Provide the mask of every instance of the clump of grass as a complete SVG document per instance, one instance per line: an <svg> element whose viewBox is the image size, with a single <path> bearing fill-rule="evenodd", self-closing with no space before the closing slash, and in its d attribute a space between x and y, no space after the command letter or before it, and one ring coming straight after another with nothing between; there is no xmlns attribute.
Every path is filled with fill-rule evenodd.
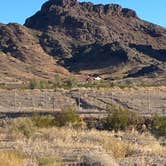
<svg viewBox="0 0 166 166"><path fill-rule="evenodd" d="M111 152L112 152L113 156L116 158L124 158L129 152L129 150L127 144L126 144L123 142L119 140L112 138L110 140L106 139L103 141L103 147L106 151Z"/></svg>
<svg viewBox="0 0 166 166"><path fill-rule="evenodd" d="M58 158L54 156L50 156L52 157L45 157L41 159L40 160L38 165L41 166L65 166L61 163L63 162Z"/></svg>
<svg viewBox="0 0 166 166"><path fill-rule="evenodd" d="M9 127L11 131L12 134L15 134L20 133L28 138L31 137L36 130L34 125L31 119L29 118L18 118L10 121L10 125Z"/></svg>
<svg viewBox="0 0 166 166"><path fill-rule="evenodd" d="M3 166L23 166L23 162L25 157L24 155L19 153L20 152L10 151L3 151L5 152L0 152L0 165Z"/></svg>

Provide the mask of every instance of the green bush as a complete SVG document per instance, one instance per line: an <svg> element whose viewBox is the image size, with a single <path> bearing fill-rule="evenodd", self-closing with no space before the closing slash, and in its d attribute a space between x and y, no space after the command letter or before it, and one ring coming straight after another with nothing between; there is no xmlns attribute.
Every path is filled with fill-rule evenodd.
<svg viewBox="0 0 166 166"><path fill-rule="evenodd" d="M46 89L50 88L50 84L49 81L45 80L31 80L28 86L28 88L33 89Z"/></svg>
<svg viewBox="0 0 166 166"><path fill-rule="evenodd" d="M74 127L81 127L82 121L79 116L76 112L76 108L73 106L68 106L64 108L63 108L61 112L58 113L58 114L54 116L50 115L33 115L33 117L31 119L34 125L39 128L47 128L55 126L60 127L62 127L70 124L71 125Z"/></svg>
<svg viewBox="0 0 166 166"><path fill-rule="evenodd" d="M76 108L72 106L69 106L62 109L62 113L61 111L56 117L55 115L55 121L56 125L60 127L63 126L69 125L69 124L73 125L77 125L82 122L81 121L81 120L78 114L76 114Z"/></svg>
<svg viewBox="0 0 166 166"><path fill-rule="evenodd" d="M63 166L63 165L60 159L56 157L45 157L41 159L40 160L38 165L41 166Z"/></svg>
<svg viewBox="0 0 166 166"><path fill-rule="evenodd" d="M7 85L5 83L1 83L0 85L0 89L7 89Z"/></svg>
<svg viewBox="0 0 166 166"><path fill-rule="evenodd" d="M78 80L72 77L67 79L66 78L65 83L66 87L70 89L74 88L78 86Z"/></svg>
<svg viewBox="0 0 166 166"><path fill-rule="evenodd" d="M55 75L55 76L52 82L53 86L53 88L56 88L54 89L59 88L60 88L64 86L64 82L60 76L59 75Z"/></svg>
<svg viewBox="0 0 166 166"><path fill-rule="evenodd" d="M79 115L76 114L74 107L70 106L72 107L67 107L61 112L55 116L49 115L40 115L36 114L31 116L33 117L29 118L18 118L10 121L10 125L9 125L11 133L14 134L20 133L27 137L28 138L32 136L38 127L39 128L47 128L56 126L57 127L62 127L67 125L71 125L73 127L78 128L83 127L81 126L85 124L81 122L84 122L80 119Z"/></svg>
<svg viewBox="0 0 166 166"><path fill-rule="evenodd" d="M114 106L113 107L109 107L107 108L108 114L108 116L104 119L103 120L103 125L104 129L110 130L114 130L116 131L120 130L124 130L128 128L130 126L136 127L139 121L139 124L141 119L136 113L135 113L128 110L129 109L124 109L120 107L118 108Z"/></svg>
<svg viewBox="0 0 166 166"><path fill-rule="evenodd" d="M32 117L32 121L35 126L39 128L47 128L55 126L55 117L50 115L33 115Z"/></svg>
<svg viewBox="0 0 166 166"><path fill-rule="evenodd" d="M165 136L166 138L166 117L162 117L156 116L155 117L152 124L152 132L158 136Z"/></svg>

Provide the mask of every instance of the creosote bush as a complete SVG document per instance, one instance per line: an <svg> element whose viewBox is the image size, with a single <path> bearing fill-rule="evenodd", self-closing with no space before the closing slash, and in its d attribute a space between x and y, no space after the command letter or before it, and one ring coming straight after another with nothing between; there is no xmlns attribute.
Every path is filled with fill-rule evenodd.
<svg viewBox="0 0 166 166"><path fill-rule="evenodd" d="M52 81L53 87L54 89L61 88L64 86L64 82L62 78L58 75L55 75L54 79Z"/></svg>
<svg viewBox="0 0 166 166"><path fill-rule="evenodd" d="M62 111L58 113L58 114L54 116L50 115L36 115L38 114L33 115L33 117L31 118L34 125L39 128L47 128L55 126L60 127L67 126L65 125L70 125L74 127L81 127L82 123L83 124L81 119L77 113L76 112L76 108L73 106L68 106L63 108L62 107Z"/></svg>
<svg viewBox="0 0 166 166"><path fill-rule="evenodd" d="M37 115L33 115L31 119L34 125L35 126L39 128L47 128L55 126L55 117L51 115L41 115L35 114Z"/></svg>
<svg viewBox="0 0 166 166"><path fill-rule="evenodd" d="M56 126L63 127L61 126L72 125L74 127L78 126L82 124L82 121L78 114L76 112L76 108L73 106L67 106L69 107L62 108L62 112L61 112L56 116L55 117Z"/></svg>
<svg viewBox="0 0 166 166"><path fill-rule="evenodd" d="M52 115L47 115L33 114L32 117L22 118L18 118L10 121L10 129L12 134L15 134L20 133L28 138L31 137L38 127L39 128L44 128L57 127L61 127L69 125L72 127L77 128L81 128L85 126L85 122L84 124L83 121L76 112L76 108L73 106L69 106L64 108L63 108L61 112L54 116Z"/></svg>
<svg viewBox="0 0 166 166"><path fill-rule="evenodd" d="M49 156L51 157L47 157L41 158L38 165L41 166L64 166L61 160L58 158L54 156Z"/></svg>
<svg viewBox="0 0 166 166"><path fill-rule="evenodd" d="M152 131L155 135L159 136L163 136L166 137L166 117L160 117L156 115L154 118L154 119L152 123Z"/></svg>
<svg viewBox="0 0 166 166"><path fill-rule="evenodd" d="M112 107L107 107L108 115L107 117L102 120L103 125L104 129L109 130L115 130L116 132L120 130L124 130L131 126L137 128L135 127L139 124L137 123L142 123L140 122L144 120L143 119L139 117L136 113L132 112L127 109L126 109L112 105Z"/></svg>
<svg viewBox="0 0 166 166"><path fill-rule="evenodd" d="M28 86L29 89L49 89L50 87L50 82L46 80L31 80Z"/></svg>
<svg viewBox="0 0 166 166"><path fill-rule="evenodd" d="M78 86L78 80L72 77L68 78L65 80L65 83L66 87L70 89L75 88Z"/></svg>

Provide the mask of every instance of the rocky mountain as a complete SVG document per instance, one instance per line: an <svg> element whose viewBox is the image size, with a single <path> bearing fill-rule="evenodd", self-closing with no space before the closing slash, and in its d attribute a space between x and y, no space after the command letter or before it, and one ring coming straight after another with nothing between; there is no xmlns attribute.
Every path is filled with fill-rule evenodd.
<svg viewBox="0 0 166 166"><path fill-rule="evenodd" d="M166 28L156 25L140 19L137 15L135 11L120 6L115 4L109 4L105 5L99 4L95 4L88 2L79 2L75 0L49 0L41 6L41 10L26 20L24 25L14 24L0 24L0 68L1 70L0 75L2 79L12 80L11 78L21 79L40 78L51 78L57 73L64 75L77 74L98 74L107 79L115 79L132 77L136 78L141 77L157 78L159 77L166 78Z"/></svg>

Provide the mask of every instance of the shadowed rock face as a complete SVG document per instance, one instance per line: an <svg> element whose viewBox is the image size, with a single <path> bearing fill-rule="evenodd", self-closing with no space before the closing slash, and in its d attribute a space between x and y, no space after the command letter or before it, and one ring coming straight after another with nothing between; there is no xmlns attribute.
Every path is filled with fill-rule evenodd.
<svg viewBox="0 0 166 166"><path fill-rule="evenodd" d="M122 78L127 76L131 71L152 65L155 65L165 73L166 33L166 29L157 25L139 19L135 11L120 6L116 4L108 4L104 5L100 4L95 4L88 2L79 2L75 0L50 0L42 5L41 10L31 17L26 20L24 26L17 24L12 24L6 25L0 24L0 48L2 52L26 64L32 64L36 67L46 61L52 67L47 68L45 75L51 76L47 73L54 72L53 68L58 66L64 69L62 73L69 71L71 72L84 72L91 73L91 71L98 73L107 73L108 77L115 73L119 73ZM43 78L43 73L39 75ZM37 72L40 72L40 68Z"/></svg>
<svg viewBox="0 0 166 166"><path fill-rule="evenodd" d="M129 77L133 77L146 76L150 76L148 77L155 75L153 74L158 74L162 72L163 72L159 67L154 65L152 65L144 67L137 71L133 73L129 73L128 76Z"/></svg>
<svg viewBox="0 0 166 166"><path fill-rule="evenodd" d="M149 45L142 45L130 44L130 47L133 48L134 48L140 52L141 52L147 55L160 61L166 62L166 49L155 49L151 47L153 46Z"/></svg>

